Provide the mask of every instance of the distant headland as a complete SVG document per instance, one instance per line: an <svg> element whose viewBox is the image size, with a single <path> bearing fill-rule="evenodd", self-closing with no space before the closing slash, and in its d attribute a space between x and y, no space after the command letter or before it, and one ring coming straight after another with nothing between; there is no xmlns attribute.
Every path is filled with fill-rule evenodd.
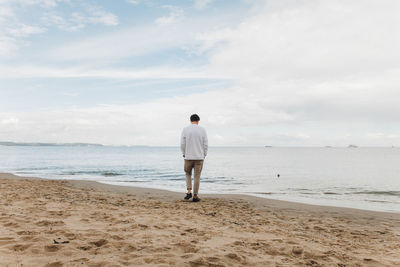
<svg viewBox="0 0 400 267"><path fill-rule="evenodd" d="M102 144L84 143L39 143L19 142L0 142L0 146L64 146L83 147L99 147L103 146Z"/></svg>

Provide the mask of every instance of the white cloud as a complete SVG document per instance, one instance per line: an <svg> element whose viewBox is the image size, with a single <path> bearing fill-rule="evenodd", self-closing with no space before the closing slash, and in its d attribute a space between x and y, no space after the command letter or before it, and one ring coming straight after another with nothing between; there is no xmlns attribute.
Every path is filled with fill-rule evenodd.
<svg viewBox="0 0 400 267"><path fill-rule="evenodd" d="M0 5L0 57L5 56L7 56L13 53L17 48L17 44L16 39L10 36L9 37L7 23L11 21L12 22L14 23L15 19L15 14L13 10L13 9L8 6L4 5Z"/></svg>
<svg viewBox="0 0 400 267"><path fill-rule="evenodd" d="M194 38L193 34L182 29L188 35L183 35L175 29L160 27L133 27L111 33L97 36L93 36L55 48L46 52L43 56L53 60L72 61L78 60L92 62L114 60L136 56L183 46L190 43Z"/></svg>
<svg viewBox="0 0 400 267"><path fill-rule="evenodd" d="M12 78L16 79L21 78L91 78L132 80L143 79L230 79L233 77L224 76L219 73L203 68L190 68L186 67L164 66L149 68L125 69L106 68L100 69L78 67L74 68L64 68L44 67L36 65L13 66L11 69L10 66L0 65L0 79L8 79Z"/></svg>
<svg viewBox="0 0 400 267"><path fill-rule="evenodd" d="M6 126L18 124L19 123L19 119L15 117L7 117L9 118L5 117L7 118L2 119L1 123Z"/></svg>
<svg viewBox="0 0 400 267"><path fill-rule="evenodd" d="M45 14L41 17L41 22L48 27L55 26L59 28L60 29L70 31L75 31L83 28L84 24L73 22L75 23L72 23L68 20L66 19L62 16L53 12ZM74 17L74 14L72 14L72 17Z"/></svg>
<svg viewBox="0 0 400 267"><path fill-rule="evenodd" d="M173 6L164 6L162 7L170 10L170 12L168 16L166 16L160 17L155 20L156 23L161 26L173 24L179 21L184 17L184 13L182 8L177 7Z"/></svg>
<svg viewBox="0 0 400 267"><path fill-rule="evenodd" d="M43 33L46 29L41 27L34 26L22 24L17 27L13 28L8 31L10 35L17 37L25 37L30 35L35 34Z"/></svg>
<svg viewBox="0 0 400 267"><path fill-rule="evenodd" d="M29 25L22 23L15 12L14 8L10 5L8 1L3 1L5 2L0 2L0 57L12 57L18 50L21 45L25 43L24 38L34 34L38 34L44 32L46 29L42 27L31 25Z"/></svg>
<svg viewBox="0 0 400 267"><path fill-rule="evenodd" d="M11 117L17 118L19 122L18 131L13 132L15 139L20 141L37 140L45 142L62 140L68 142L80 141L95 142L110 144L136 144L159 145L176 145L181 129L187 125L190 114L196 112L201 114L201 123L210 130L210 138L213 144L226 144L230 141L239 139L236 133L226 134L223 129L232 129L237 122L246 119L245 114L257 113L260 108L260 103L255 99L249 99L247 104L241 101L245 93L239 90L233 92L210 92L180 97L160 99L134 105L103 106L88 108L61 110L48 110L41 112L0 113L0 121L5 120ZM264 116L261 121L258 117L256 123L272 123L278 120L291 120L286 115L277 113L273 111L264 110ZM0 131L0 139L6 140L10 133L11 129L6 129L6 133ZM215 130L223 133L226 137L222 140L216 136ZM163 131L162 137L158 134ZM147 122L158 122L153 124Z"/></svg>
<svg viewBox="0 0 400 267"><path fill-rule="evenodd" d="M182 50L189 54L200 54L208 50L212 49L214 44L219 44L228 39L222 38L215 40L205 33L209 33L217 37L219 33L228 34L229 30L221 26L216 29L216 25L224 25L227 23L233 23L237 20L227 17L223 14L217 17L185 18L170 27L167 27L156 24L152 25L138 25L123 27L115 31L93 35L69 42L49 50L42 54L41 57L53 61L69 61L74 62L78 61L88 65L92 64L97 65L100 61L103 65L110 61L127 60L136 56L144 56L153 53L161 53L170 49Z"/></svg>
<svg viewBox="0 0 400 267"><path fill-rule="evenodd" d="M109 26L114 26L119 24L118 19L118 18L115 14L108 12L107 12L100 10L96 10L92 12L92 14L87 19L88 23L98 24L96 23L103 24Z"/></svg>
<svg viewBox="0 0 400 267"><path fill-rule="evenodd" d="M82 10L73 12L69 15L61 14L56 11L51 11L44 14L41 18L42 23L44 23L47 27L51 27L55 26L62 30L71 31L75 31L80 30L91 24L102 24L106 26L115 26L119 24L118 16L110 12L108 12L99 7L95 6L83 5L86 7Z"/></svg>
<svg viewBox="0 0 400 267"><path fill-rule="evenodd" d="M228 28L225 28L221 29L216 29L211 31L203 32L198 32L195 37L195 38L198 42L195 52L197 54L201 54L208 50L216 49L222 45L227 43L230 38L232 38L235 33L232 29Z"/></svg>
<svg viewBox="0 0 400 267"><path fill-rule="evenodd" d="M5 36L1 36L0 34L0 57L7 57L13 54L14 54L18 47L16 40L13 38L12 38Z"/></svg>
<svg viewBox="0 0 400 267"><path fill-rule="evenodd" d="M237 29L234 35L228 36L229 45L222 48L211 58L212 62L231 72L244 77L267 76L282 79L305 79L332 78L341 77L358 72L371 71L395 67L400 57L397 47L400 42L400 36L395 34L397 26L400 22L400 18L397 14L400 8L399 4L395 1L385 1L386 5L376 1L361 2L355 1L348 2L344 1L333 2L319 1L300 2L292 1L285 1L277 6L268 5L256 15L243 21Z"/></svg>
<svg viewBox="0 0 400 267"><path fill-rule="evenodd" d="M211 3L214 0L195 0L194 3L194 7L197 9L201 9L199 10L207 8Z"/></svg>
<svg viewBox="0 0 400 267"><path fill-rule="evenodd" d="M63 92L60 94L66 96L71 97L75 97L79 96L79 93L73 92Z"/></svg>
<svg viewBox="0 0 400 267"><path fill-rule="evenodd" d="M327 145L345 145L352 143L363 145L382 144L387 145L398 144L400 134L393 133L361 135L356 132L352 134L338 134L334 136L326 134L333 129L338 131L337 124L333 125L325 132L321 132L321 124L316 127L300 127L295 114L280 109L279 102L270 99L268 104L265 99L256 95L250 96L246 90L238 88L232 90L223 90L170 98L158 99L133 105L106 105L88 108L79 108L30 112L6 113L0 113L0 120L4 125L0 131L0 139L9 141L9 136L13 136L13 141L70 142L92 142L108 144L155 145L177 145L181 129L188 124L188 118L191 113L198 113L201 117L201 124L207 128L211 145ZM286 132L281 132L284 124L294 126L288 127ZM11 127L11 122L19 122ZM348 131L353 128L349 124ZM357 122L356 127L361 126Z"/></svg>
<svg viewBox="0 0 400 267"><path fill-rule="evenodd" d="M400 109L393 99L400 99L398 87L400 83L399 72L400 52L397 48L400 44L400 36L396 34L396 25L400 25L400 5L395 1L386 1L384 5L377 1L361 2L352 1L328 2L316 1L304 2L286 1L282 3L274 2L276 6L268 5L257 14L244 20L237 29L230 31L226 34L204 33L198 37L211 44L205 47L212 47L222 42L211 54L211 65L222 73L237 77L240 86L263 101L273 100L267 106L273 105L279 110L292 116L294 122L299 124L314 121L324 125L334 122L345 129L348 123L367 122L378 124L384 121L395 121L394 116ZM258 116L264 116L261 111Z"/></svg>
<svg viewBox="0 0 400 267"><path fill-rule="evenodd" d="M57 6L57 2L59 2L60 1L52 0L17 0L13 2L22 5L38 5L45 8L52 8Z"/></svg>
<svg viewBox="0 0 400 267"><path fill-rule="evenodd" d="M13 9L6 5L0 5L0 22L4 23L7 19L15 17L15 13L14 13Z"/></svg>
<svg viewBox="0 0 400 267"><path fill-rule="evenodd" d="M147 0L126 0L126 2L127 2L134 5L138 5L143 2Z"/></svg>

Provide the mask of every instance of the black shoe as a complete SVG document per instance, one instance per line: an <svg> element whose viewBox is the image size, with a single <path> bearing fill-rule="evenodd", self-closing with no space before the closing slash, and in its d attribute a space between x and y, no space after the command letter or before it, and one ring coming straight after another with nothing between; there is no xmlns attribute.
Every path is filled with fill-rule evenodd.
<svg viewBox="0 0 400 267"><path fill-rule="evenodd" d="M200 200L200 198L198 197L195 198L194 197L192 201L195 202L199 202Z"/></svg>
<svg viewBox="0 0 400 267"><path fill-rule="evenodd" d="M186 200L190 199L191 197L192 199L192 193L188 194L188 192L184 198Z"/></svg>

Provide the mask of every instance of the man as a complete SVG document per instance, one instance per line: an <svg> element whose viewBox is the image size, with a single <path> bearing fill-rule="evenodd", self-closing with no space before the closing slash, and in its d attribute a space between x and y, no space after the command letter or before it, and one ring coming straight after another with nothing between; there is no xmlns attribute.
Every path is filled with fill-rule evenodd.
<svg viewBox="0 0 400 267"><path fill-rule="evenodd" d="M204 128L198 125L200 118L196 113L190 116L191 125L183 129L181 137L181 150L183 154L184 159L184 170L186 174L186 179L187 193L184 199L188 200L193 197L191 192L192 188L192 181L191 177L192 173L192 170L194 170L194 189L193 202L197 202L201 200L198 195L200 181L200 177L203 165L204 159L206 157L208 149L208 140L206 132Z"/></svg>

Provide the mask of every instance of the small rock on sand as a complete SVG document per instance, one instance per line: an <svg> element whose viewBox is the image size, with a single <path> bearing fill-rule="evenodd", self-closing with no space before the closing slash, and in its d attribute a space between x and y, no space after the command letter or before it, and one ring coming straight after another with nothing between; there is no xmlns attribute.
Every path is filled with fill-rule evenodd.
<svg viewBox="0 0 400 267"><path fill-rule="evenodd" d="M292 251L294 254L299 255L303 253L303 248L298 246L294 247L293 247Z"/></svg>

